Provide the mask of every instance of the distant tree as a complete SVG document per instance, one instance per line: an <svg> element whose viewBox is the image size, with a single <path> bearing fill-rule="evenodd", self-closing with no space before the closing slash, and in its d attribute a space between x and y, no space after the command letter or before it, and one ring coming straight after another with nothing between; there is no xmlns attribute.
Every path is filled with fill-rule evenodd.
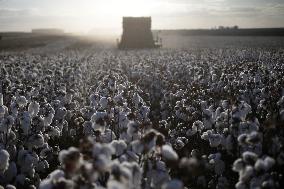
<svg viewBox="0 0 284 189"><path fill-rule="evenodd" d="M2 40L2 36L0 36L0 40Z"/></svg>
<svg viewBox="0 0 284 189"><path fill-rule="evenodd" d="M221 30L225 29L225 27L223 26L219 26L218 29Z"/></svg>
<svg viewBox="0 0 284 189"><path fill-rule="evenodd" d="M234 28L233 29L237 30L238 29L240 28L236 25L232 27Z"/></svg>

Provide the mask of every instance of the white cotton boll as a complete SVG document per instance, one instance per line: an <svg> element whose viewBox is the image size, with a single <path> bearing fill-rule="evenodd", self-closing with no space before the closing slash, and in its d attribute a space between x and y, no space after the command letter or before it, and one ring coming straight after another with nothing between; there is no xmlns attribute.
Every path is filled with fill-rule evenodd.
<svg viewBox="0 0 284 189"><path fill-rule="evenodd" d="M51 127L49 131L48 130L48 135L52 138L56 138L61 136L61 131L60 130L56 125L55 127Z"/></svg>
<svg viewBox="0 0 284 189"><path fill-rule="evenodd" d="M253 176L254 170L252 166L246 166L245 169L240 172L238 173L240 173L239 176L239 180L245 182L249 181L249 179Z"/></svg>
<svg viewBox="0 0 284 189"><path fill-rule="evenodd" d="M132 122L132 121L128 123L127 128L127 134L132 137L134 134L138 133L139 129L139 125L135 122Z"/></svg>
<svg viewBox="0 0 284 189"><path fill-rule="evenodd" d="M113 141L112 141L111 145L115 150L115 155L118 156L122 155L126 149L127 148L127 144L122 140L115 140Z"/></svg>
<svg viewBox="0 0 284 189"><path fill-rule="evenodd" d="M54 116L54 114L53 113L49 113L46 117L43 118L44 124L44 126L48 126L52 123Z"/></svg>
<svg viewBox="0 0 284 189"><path fill-rule="evenodd" d="M236 160L235 160L233 164L232 170L236 172L240 172L241 171L245 168L245 164L241 158L240 158Z"/></svg>
<svg viewBox="0 0 284 189"><path fill-rule="evenodd" d="M239 145L246 145L247 134L242 134L238 136L238 141Z"/></svg>
<svg viewBox="0 0 284 189"><path fill-rule="evenodd" d="M201 101L200 105L202 110L205 110L207 107L207 102L205 101Z"/></svg>
<svg viewBox="0 0 284 189"><path fill-rule="evenodd" d="M53 189L54 185L53 184L53 180L49 179L45 179L41 181L39 187L39 189Z"/></svg>
<svg viewBox="0 0 284 189"><path fill-rule="evenodd" d="M277 103L278 107L279 106L283 105L284 101L284 97L283 95Z"/></svg>
<svg viewBox="0 0 284 189"><path fill-rule="evenodd" d="M29 136L27 143L28 141L28 145L30 149L34 147L34 148L38 148L43 146L44 144L44 138L42 134L40 133L41 134L36 134L31 136L30 138Z"/></svg>
<svg viewBox="0 0 284 189"><path fill-rule="evenodd" d="M202 133L204 134L201 135L201 139L205 140L209 140L209 138L213 133L213 131L212 130L208 130Z"/></svg>
<svg viewBox="0 0 284 189"><path fill-rule="evenodd" d="M192 136L196 134L197 132L198 131L196 126L194 125L193 124L192 128L187 130L186 135L188 136Z"/></svg>
<svg viewBox="0 0 284 189"><path fill-rule="evenodd" d="M116 139L116 136L114 132L110 129L104 129L106 130L102 133L101 134L100 138L102 143L109 143Z"/></svg>
<svg viewBox="0 0 284 189"><path fill-rule="evenodd" d="M62 108L58 108L56 111L56 115L55 113L54 117L57 121L58 120L63 120L67 112L66 108L64 107L60 107Z"/></svg>
<svg viewBox="0 0 284 189"><path fill-rule="evenodd" d="M27 105L27 101L25 97L23 96L19 96L17 99L17 105L18 103L19 107L23 107Z"/></svg>
<svg viewBox="0 0 284 189"><path fill-rule="evenodd" d="M102 97L99 102L100 105L102 109L106 109L108 105L108 99L106 97Z"/></svg>
<svg viewBox="0 0 284 189"><path fill-rule="evenodd" d="M3 173L8 169L9 165L10 156L8 152L6 150L2 149L1 151L0 149L0 163L1 161L0 166L0 173Z"/></svg>
<svg viewBox="0 0 284 189"><path fill-rule="evenodd" d="M17 188L13 185L10 184L6 185L5 189L15 189Z"/></svg>
<svg viewBox="0 0 284 189"><path fill-rule="evenodd" d="M255 163L254 167L256 171L262 171L266 169L266 167L265 163L263 159L258 159Z"/></svg>
<svg viewBox="0 0 284 189"><path fill-rule="evenodd" d="M40 109L40 106L38 102L31 102L28 107L28 111L31 116L32 117L36 116L38 113Z"/></svg>
<svg viewBox="0 0 284 189"><path fill-rule="evenodd" d="M104 111L100 112L97 112L92 115L91 120L94 124L97 120L101 119L105 119L107 116L108 115L107 112L102 112Z"/></svg>
<svg viewBox="0 0 284 189"><path fill-rule="evenodd" d="M162 185L162 189L183 189L183 185L182 181L175 179L174 179L170 181L169 182Z"/></svg>
<svg viewBox="0 0 284 189"><path fill-rule="evenodd" d="M219 134L211 134L209 137L209 142L211 147L216 147L220 145L222 141L222 136Z"/></svg>
<svg viewBox="0 0 284 189"><path fill-rule="evenodd" d="M131 144L133 151L137 154L141 154L144 148L144 145L138 140L134 140L136 141L131 142Z"/></svg>
<svg viewBox="0 0 284 189"><path fill-rule="evenodd" d="M223 100L222 102L222 106L224 109L228 109L229 105L229 101L227 100Z"/></svg>
<svg viewBox="0 0 284 189"><path fill-rule="evenodd" d="M258 158L257 154L254 153L249 151L244 152L242 155L242 159L243 157L244 162L249 163L254 163Z"/></svg>
<svg viewBox="0 0 284 189"><path fill-rule="evenodd" d="M143 102L142 98L141 98L137 92L135 92L132 99L135 106L137 108L139 104Z"/></svg>
<svg viewBox="0 0 284 189"><path fill-rule="evenodd" d="M280 114L280 120L283 121L284 121L284 109L280 110L279 116Z"/></svg>
<svg viewBox="0 0 284 189"><path fill-rule="evenodd" d="M177 139L175 143L175 148L178 149L182 149L185 145L185 144L181 139Z"/></svg>
<svg viewBox="0 0 284 189"><path fill-rule="evenodd" d="M60 178L64 178L65 176L65 174L63 170L55 169L57 170L55 170L48 175L48 178L52 180L59 180Z"/></svg>
<svg viewBox="0 0 284 189"><path fill-rule="evenodd" d="M35 170L36 168L36 172L38 172L42 173L46 171L46 169L50 168L49 167L49 163L45 160L41 161L37 164Z"/></svg>
<svg viewBox="0 0 284 189"><path fill-rule="evenodd" d="M109 158L109 160L114 153L115 153L115 149L109 144L102 144L96 143L94 146L92 151L93 157L95 157L99 155L103 155L101 154L105 155L105 157Z"/></svg>
<svg viewBox="0 0 284 189"><path fill-rule="evenodd" d="M266 157L264 160L265 166L265 170L267 171L273 167L275 163L275 160L274 159L270 157Z"/></svg>
<svg viewBox="0 0 284 189"><path fill-rule="evenodd" d="M0 106L3 106L4 105L3 100L3 95L4 94L0 93Z"/></svg>
<svg viewBox="0 0 284 189"><path fill-rule="evenodd" d="M122 93L121 95L120 93L116 95L113 99L113 100L116 104L119 103L123 103L124 99L122 95Z"/></svg>
<svg viewBox="0 0 284 189"><path fill-rule="evenodd" d="M107 183L107 189L125 189L126 187L123 183L119 182L118 181L109 179Z"/></svg>
<svg viewBox="0 0 284 189"><path fill-rule="evenodd" d="M196 127L198 131L202 131L204 129L204 125L203 122L198 120L199 121L195 121L193 124L193 126L195 126Z"/></svg>
<svg viewBox="0 0 284 189"><path fill-rule="evenodd" d="M235 188L238 189L247 189L247 188L244 182L240 181L239 182L235 184Z"/></svg>
<svg viewBox="0 0 284 189"><path fill-rule="evenodd" d="M6 106L2 105L1 107L0 105L0 120L2 117L3 119L6 113L7 111L8 113L8 110Z"/></svg>
<svg viewBox="0 0 284 189"><path fill-rule="evenodd" d="M148 115L150 111L150 108L147 106L143 106L145 105L141 106L140 110L139 111L139 118L141 119L145 119L143 120L147 119Z"/></svg>
<svg viewBox="0 0 284 189"><path fill-rule="evenodd" d="M176 161L178 159L178 155L177 154L173 149L171 146L167 145L163 145L161 151L161 155L167 160L172 161Z"/></svg>

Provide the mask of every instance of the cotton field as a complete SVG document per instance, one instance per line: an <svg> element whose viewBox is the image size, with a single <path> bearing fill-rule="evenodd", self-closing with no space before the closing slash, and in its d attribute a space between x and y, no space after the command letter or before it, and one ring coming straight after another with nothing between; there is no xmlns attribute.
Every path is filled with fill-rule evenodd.
<svg viewBox="0 0 284 189"><path fill-rule="evenodd" d="M209 188L226 189L236 188L240 189L283 188L284 152L284 51L280 49L242 48L231 48L223 49L205 49L177 50L169 49L126 51L110 50L90 51L68 50L50 54L26 52L10 53L0 53L0 188L59 189L201 189Z"/></svg>

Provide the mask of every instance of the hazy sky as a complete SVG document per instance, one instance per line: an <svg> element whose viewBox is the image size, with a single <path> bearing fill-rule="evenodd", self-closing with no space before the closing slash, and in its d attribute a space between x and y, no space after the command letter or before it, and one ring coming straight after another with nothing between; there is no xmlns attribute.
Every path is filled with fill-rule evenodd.
<svg viewBox="0 0 284 189"><path fill-rule="evenodd" d="M87 32L93 29L104 31L113 31L121 28L121 16L152 16L154 29L194 28L211 28L215 26L224 25L226 26L237 25L244 28L251 27L284 27L284 0L0 0L0 31L17 30L28 31L32 28L52 27L57 28L63 28L70 32Z"/></svg>

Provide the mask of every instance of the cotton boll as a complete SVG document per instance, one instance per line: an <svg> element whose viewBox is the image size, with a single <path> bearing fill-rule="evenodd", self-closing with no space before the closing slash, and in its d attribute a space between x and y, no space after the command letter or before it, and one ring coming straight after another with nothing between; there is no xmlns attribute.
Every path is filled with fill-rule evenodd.
<svg viewBox="0 0 284 189"><path fill-rule="evenodd" d="M40 161L38 164L37 163L35 170L36 168L36 172L43 173L49 168L49 163L45 160Z"/></svg>
<svg viewBox="0 0 284 189"><path fill-rule="evenodd" d="M13 185L8 184L7 186L6 184L6 189L15 189L17 188Z"/></svg>
<svg viewBox="0 0 284 189"><path fill-rule="evenodd" d="M283 121L284 121L284 109L280 110L279 116L280 114L280 120Z"/></svg>
<svg viewBox="0 0 284 189"><path fill-rule="evenodd" d="M254 171L252 166L246 166L244 170L242 170L239 174L239 180L245 182L249 181L249 180L253 175Z"/></svg>
<svg viewBox="0 0 284 189"><path fill-rule="evenodd" d="M134 104L137 109L138 107L138 105L143 102L142 98L140 96L137 92L135 92L132 99Z"/></svg>
<svg viewBox="0 0 284 189"><path fill-rule="evenodd" d="M41 181L39 187L39 189L53 189L54 185L53 184L53 180L49 179L45 179Z"/></svg>
<svg viewBox="0 0 284 189"><path fill-rule="evenodd" d="M118 156L122 155L126 149L127 148L127 144L122 140L113 140L111 144L112 146L115 150L115 155Z"/></svg>
<svg viewBox="0 0 284 189"><path fill-rule="evenodd" d="M219 134L211 134L209 137L209 142L211 147L216 147L220 145L222 141L222 136Z"/></svg>
<svg viewBox="0 0 284 189"><path fill-rule="evenodd" d="M192 128L187 130L186 135L188 136L192 136L196 134L197 132L198 131L196 126L194 125L193 124Z"/></svg>
<svg viewBox="0 0 284 189"><path fill-rule="evenodd" d="M44 122L44 126L48 126L51 125L52 121L53 121L54 115L53 113L49 113L46 117L43 117Z"/></svg>
<svg viewBox="0 0 284 189"><path fill-rule="evenodd" d="M247 151L243 153L242 156L243 159L245 163L251 164L252 162L254 164L258 157L256 156L258 155L252 152Z"/></svg>
<svg viewBox="0 0 284 189"><path fill-rule="evenodd" d="M114 132L110 129L105 129L105 130L102 134L101 132L100 138L102 143L109 143L113 140L116 139L116 136Z"/></svg>
<svg viewBox="0 0 284 189"><path fill-rule="evenodd" d="M115 153L115 149L110 145L112 144L103 144L97 143L93 146L92 153L93 157L95 157L99 155L103 155L106 157L104 158L109 158L109 160L114 153Z"/></svg>
<svg viewBox="0 0 284 189"><path fill-rule="evenodd" d="M99 102L100 106L102 109L106 109L108 105L108 101L107 97L102 97Z"/></svg>
<svg viewBox="0 0 284 189"><path fill-rule="evenodd" d="M245 167L245 162L241 159L240 158L234 161L232 170L236 172L238 172L242 171Z"/></svg>
<svg viewBox="0 0 284 189"><path fill-rule="evenodd" d="M202 133L204 134L201 135L201 139L205 140L209 140L209 138L213 133L213 131L212 130L208 130Z"/></svg>
<svg viewBox="0 0 284 189"><path fill-rule="evenodd" d="M254 167L256 171L263 171L267 168L266 167L264 160L260 159L258 159L255 163Z"/></svg>
<svg viewBox="0 0 284 189"><path fill-rule="evenodd" d="M8 152L6 150L2 149L1 151L0 149L0 160L1 164L0 165L0 173L4 173L9 167L9 164L10 156Z"/></svg>
<svg viewBox="0 0 284 189"><path fill-rule="evenodd" d="M60 151L58 158L64 169L67 173L72 175L72 174L76 173L79 169L81 164L81 155L78 149L74 147L71 147L67 149L69 150L64 150Z"/></svg>
<svg viewBox="0 0 284 189"><path fill-rule="evenodd" d="M125 189L126 187L124 184L115 180L108 180L107 184L107 188L110 189Z"/></svg>
<svg viewBox="0 0 284 189"><path fill-rule="evenodd" d="M177 139L175 143L175 148L178 149L182 149L185 145L185 144L181 139Z"/></svg>
<svg viewBox="0 0 284 189"><path fill-rule="evenodd" d="M275 163L275 160L272 158L268 156L264 159L265 166L265 170L267 171L273 167Z"/></svg>
<svg viewBox="0 0 284 189"><path fill-rule="evenodd" d="M238 136L238 141L239 145L246 145L247 134L242 134Z"/></svg>
<svg viewBox="0 0 284 189"><path fill-rule="evenodd" d="M0 93L0 106L3 106L4 105L3 101L4 103L3 99L3 95L4 94Z"/></svg>
<svg viewBox="0 0 284 189"><path fill-rule="evenodd" d="M179 158L178 157L177 153L173 150L171 146L167 145L163 145L161 150L161 154L163 157L164 158L167 160L171 161L175 161Z"/></svg>
<svg viewBox="0 0 284 189"><path fill-rule="evenodd" d="M48 130L48 135L52 138L57 138L61 136L61 132L59 128L56 126L54 127L50 127L49 132Z"/></svg>
<svg viewBox="0 0 284 189"><path fill-rule="evenodd" d="M65 176L65 175L64 171L57 169L55 170L48 175L48 179L49 178L52 180L59 180L60 178L64 178Z"/></svg>
<svg viewBox="0 0 284 189"><path fill-rule="evenodd" d="M247 189L247 187L245 183L241 181L240 180L237 184L236 182L235 188L238 189Z"/></svg>
<svg viewBox="0 0 284 189"><path fill-rule="evenodd" d="M132 122L132 121L128 123L127 128L128 126L127 130L127 134L132 137L134 134L138 133L139 129L139 125L135 122Z"/></svg>
<svg viewBox="0 0 284 189"><path fill-rule="evenodd" d="M222 106L224 109L228 109L229 105L229 101L227 100L223 100L222 102Z"/></svg>
<svg viewBox="0 0 284 189"><path fill-rule="evenodd" d="M40 106L38 102L31 102L28 107L28 111L31 116L32 117L36 116L38 113L40 109Z"/></svg>
<svg viewBox="0 0 284 189"><path fill-rule="evenodd" d="M134 140L136 141L131 142L131 144L133 151L137 154L141 154L143 152L144 146L139 140Z"/></svg>
<svg viewBox="0 0 284 189"><path fill-rule="evenodd" d="M261 138L258 132L253 131L253 132L250 133L246 139L246 142L250 144L256 144L260 142L261 142Z"/></svg>
<svg viewBox="0 0 284 189"><path fill-rule="evenodd" d="M17 105L18 103L19 107L23 107L27 105L27 101L25 97L23 96L19 96L17 99Z"/></svg>
<svg viewBox="0 0 284 189"><path fill-rule="evenodd" d="M39 148L43 146L44 144L44 138L42 134L40 133L41 134L36 134L29 137L27 142L30 149L34 147L35 148Z"/></svg>
<svg viewBox="0 0 284 189"><path fill-rule="evenodd" d="M183 184L180 180L174 179L170 181L169 182L162 185L162 189L183 189Z"/></svg>

